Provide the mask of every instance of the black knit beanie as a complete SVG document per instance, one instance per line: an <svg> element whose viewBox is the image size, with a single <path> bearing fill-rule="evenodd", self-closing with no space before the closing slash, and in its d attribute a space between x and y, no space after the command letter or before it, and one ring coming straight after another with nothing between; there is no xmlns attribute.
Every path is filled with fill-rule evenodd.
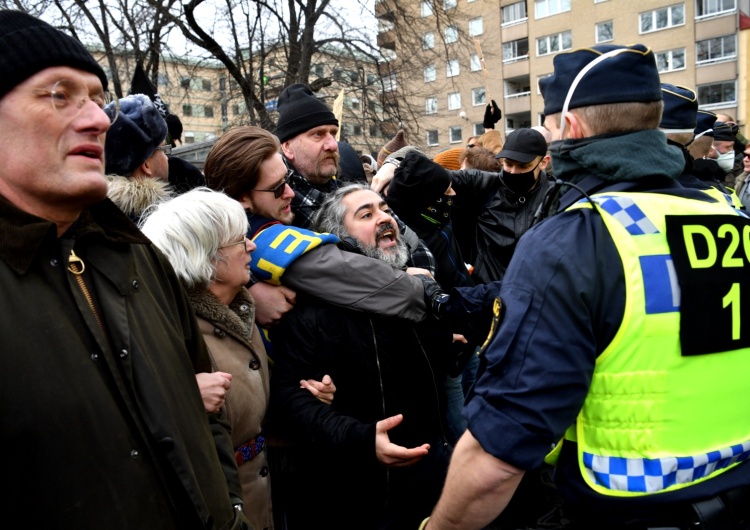
<svg viewBox="0 0 750 530"><path fill-rule="evenodd" d="M107 89L107 78L104 71L84 46L72 37L60 31L43 21L23 12L11 10L0 10L0 84L0 99L18 85L35 74L49 67L66 66L94 73L101 81L103 88Z"/></svg>
<svg viewBox="0 0 750 530"><path fill-rule="evenodd" d="M394 176L388 188L387 199L388 203L401 218L407 212L418 212L428 205L433 203L444 195L451 183L451 179L447 170L421 153L414 151L410 151L406 155L400 165L395 171Z"/></svg>
<svg viewBox="0 0 750 530"><path fill-rule="evenodd" d="M304 132L321 125L339 125L338 121L332 111L312 93L308 86L298 83L285 88L279 96L277 105L279 116L275 134L282 143Z"/></svg>

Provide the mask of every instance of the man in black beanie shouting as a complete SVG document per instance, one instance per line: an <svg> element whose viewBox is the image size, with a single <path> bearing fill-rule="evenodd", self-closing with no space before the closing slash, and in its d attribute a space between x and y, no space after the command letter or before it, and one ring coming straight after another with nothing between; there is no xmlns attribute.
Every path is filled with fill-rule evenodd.
<svg viewBox="0 0 750 530"><path fill-rule="evenodd" d="M339 123L332 111L312 93L308 86L298 83L284 89L278 99L278 107L279 117L275 133L282 145L282 153L289 168L295 170L288 183L295 192L291 205L295 216L294 224L303 228L309 228L312 216L328 194L334 191L338 186L335 178L339 170L338 163L339 159L338 146L336 138Z"/></svg>
<svg viewBox="0 0 750 530"><path fill-rule="evenodd" d="M241 509L241 487L225 416L205 412L194 374L211 370L211 362L192 310L175 274L163 256L107 197L104 150L106 133L119 117L117 102L105 113L109 97L105 72L80 42L24 12L0 10L0 183L0 284L2 292L0 328L0 444L4 453L3 478L13 485L1 498L0 510L23 513L26 528L188 529L248 527Z"/></svg>

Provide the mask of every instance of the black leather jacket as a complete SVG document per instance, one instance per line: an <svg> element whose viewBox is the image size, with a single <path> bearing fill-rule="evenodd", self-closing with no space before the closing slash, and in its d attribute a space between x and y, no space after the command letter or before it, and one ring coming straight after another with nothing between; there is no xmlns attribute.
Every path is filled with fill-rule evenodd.
<svg viewBox="0 0 750 530"><path fill-rule="evenodd" d="M451 171L452 186L456 192L452 217L456 233L465 260L474 266L472 277L478 283L486 283L502 279L512 256L519 238L530 228L536 212L552 182L544 171L540 173L537 186L525 195L517 195L503 183L503 172L493 173L476 170Z"/></svg>

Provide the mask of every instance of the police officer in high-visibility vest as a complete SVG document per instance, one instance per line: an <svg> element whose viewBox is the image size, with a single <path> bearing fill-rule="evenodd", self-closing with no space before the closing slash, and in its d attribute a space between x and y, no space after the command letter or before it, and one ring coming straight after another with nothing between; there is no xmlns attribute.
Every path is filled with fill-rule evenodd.
<svg viewBox="0 0 750 530"><path fill-rule="evenodd" d="M700 180L694 173L694 160L688 148L695 141L697 136L695 130L697 126L698 98L694 90L690 88L666 83L661 83L664 107L659 129L665 133L668 143L681 151L685 160L685 166L683 172L676 180L685 187L700 189L717 199L726 201L736 208L744 209L735 191L714 180Z"/></svg>
<svg viewBox="0 0 750 530"><path fill-rule="evenodd" d="M564 502L565 528L608 529L750 529L750 396L750 221L745 213L698 190L681 187L676 180L684 168L684 157L658 129L662 111L662 90L653 52L643 45L621 46L609 45L556 54L553 74L540 80L546 126L553 135L551 150L559 194L548 199L550 215L521 238L500 290L504 316L482 362L478 379L463 409L469 428L456 446L441 500L422 527L431 530L484 528L509 504L524 472L538 468L545 458L555 465L555 483Z"/></svg>

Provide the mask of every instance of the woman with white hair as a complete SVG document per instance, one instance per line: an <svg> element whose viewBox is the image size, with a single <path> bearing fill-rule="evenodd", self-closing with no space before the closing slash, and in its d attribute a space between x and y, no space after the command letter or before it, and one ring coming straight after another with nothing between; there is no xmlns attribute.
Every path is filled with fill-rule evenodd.
<svg viewBox="0 0 750 530"><path fill-rule="evenodd" d="M249 225L244 210L238 202L222 193L205 188L196 188L169 201L152 206L141 223L142 232L166 255L186 289L197 317L199 326L210 352L214 369L231 374L231 392L227 393L223 408L230 423L244 502L243 511L255 529L273 528L271 509L270 484L264 438L261 429L269 398L269 373L266 352L254 319L255 308L253 300L245 286L250 278L250 254L257 246L245 236Z"/></svg>

